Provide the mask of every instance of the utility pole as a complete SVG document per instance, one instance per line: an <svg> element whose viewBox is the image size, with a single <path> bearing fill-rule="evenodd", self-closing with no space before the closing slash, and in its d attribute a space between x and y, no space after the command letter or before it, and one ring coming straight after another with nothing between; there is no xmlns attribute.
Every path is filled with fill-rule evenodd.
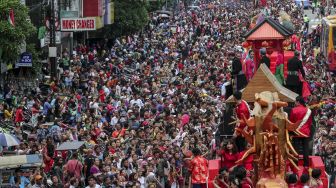
<svg viewBox="0 0 336 188"><path fill-rule="evenodd" d="M55 23L56 25L55 14L55 0L51 0L51 10L50 27L50 46L49 51L55 51L56 45L56 28ZM58 56L54 52L51 56L51 53L49 52L49 54L51 66L50 65L51 71L51 76L53 79L57 79L57 67L56 56Z"/></svg>

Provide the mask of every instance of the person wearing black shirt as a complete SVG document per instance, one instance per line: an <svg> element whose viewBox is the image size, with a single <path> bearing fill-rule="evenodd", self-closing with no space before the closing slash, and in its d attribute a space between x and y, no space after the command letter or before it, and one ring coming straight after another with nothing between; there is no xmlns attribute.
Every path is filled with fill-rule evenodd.
<svg viewBox="0 0 336 188"><path fill-rule="evenodd" d="M287 67L288 73L287 79L286 82L286 87L290 90L300 95L302 94L302 84L299 78L299 71L302 75L304 79L305 77L305 73L303 68L302 61L298 58L300 53L297 51L295 51L294 56L293 58L289 59Z"/></svg>
<svg viewBox="0 0 336 188"><path fill-rule="evenodd" d="M93 165L95 160L95 156L93 155L93 151L94 150L90 149L89 148L87 156L85 158L84 165L85 163L84 170L86 177L85 181L87 181L84 183L88 184L88 178L90 175L90 170Z"/></svg>
<svg viewBox="0 0 336 188"><path fill-rule="evenodd" d="M270 68L270 60L266 55L266 49L264 48L263 47L260 51L261 57L258 67L263 63L269 68Z"/></svg>
<svg viewBox="0 0 336 188"><path fill-rule="evenodd" d="M233 88L234 92L239 91L244 88L247 84L247 80L245 75L242 69L242 66L241 61L234 53L230 53L232 62L232 71L231 73L233 81ZM237 51L236 53L238 53Z"/></svg>

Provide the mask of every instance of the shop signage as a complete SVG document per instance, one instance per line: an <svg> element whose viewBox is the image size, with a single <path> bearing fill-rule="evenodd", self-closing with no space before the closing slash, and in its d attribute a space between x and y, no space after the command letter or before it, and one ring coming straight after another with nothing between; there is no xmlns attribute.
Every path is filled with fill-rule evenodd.
<svg viewBox="0 0 336 188"><path fill-rule="evenodd" d="M50 44L50 32L47 32L44 38L43 37L40 41L41 48L42 47L46 46ZM56 41L55 39L56 44L61 44L61 32L55 32L56 36L55 34L55 37Z"/></svg>
<svg viewBox="0 0 336 188"><path fill-rule="evenodd" d="M96 21L94 17L92 18L62 18L61 21L61 31L85 31L96 30Z"/></svg>
<svg viewBox="0 0 336 188"><path fill-rule="evenodd" d="M27 52L25 52L21 54L21 57L19 61L16 65L16 66L21 67L31 67L32 65L32 54Z"/></svg>
<svg viewBox="0 0 336 188"><path fill-rule="evenodd" d="M78 17L79 13L78 11L71 11L61 10L60 13L61 18L74 18Z"/></svg>

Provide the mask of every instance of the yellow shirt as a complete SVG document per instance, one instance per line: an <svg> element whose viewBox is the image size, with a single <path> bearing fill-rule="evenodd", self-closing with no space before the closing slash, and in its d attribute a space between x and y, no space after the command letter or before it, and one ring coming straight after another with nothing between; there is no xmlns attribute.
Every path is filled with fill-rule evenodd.
<svg viewBox="0 0 336 188"><path fill-rule="evenodd" d="M11 119L13 114L13 113L7 110L4 111L4 116L6 120Z"/></svg>

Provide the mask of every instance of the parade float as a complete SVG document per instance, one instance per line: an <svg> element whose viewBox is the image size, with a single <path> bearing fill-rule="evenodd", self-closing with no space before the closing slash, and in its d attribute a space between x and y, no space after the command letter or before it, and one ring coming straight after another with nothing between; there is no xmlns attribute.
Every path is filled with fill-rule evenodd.
<svg viewBox="0 0 336 188"><path fill-rule="evenodd" d="M242 162L251 155L253 156L254 172L253 182L257 188L286 188L288 186L285 180L286 173L290 171L295 172L300 177L304 171L302 155L295 149L291 142L291 134L299 134L298 129L300 122L290 122L285 109L293 105L295 99L298 95L281 85L265 64L262 63L252 79L242 92L242 98L250 104L255 104L252 112L253 116L248 119L240 120L246 123L251 131L241 130L237 129L253 147L246 151L242 158L236 163L238 164ZM328 188L328 175L325 171L325 166L320 156L309 156L310 169L319 168L322 173L321 178L325 188ZM209 188L213 187L212 183L219 172L221 159L209 161ZM232 96L225 101L229 104L234 102Z"/></svg>
<svg viewBox="0 0 336 188"><path fill-rule="evenodd" d="M279 54L283 56L284 66L284 76L287 76L287 61L294 56L294 50L300 50L300 41L297 36L293 33L294 28L289 16L284 12L280 12L280 22L274 20L261 13L251 19L250 31L245 34L245 41L241 46L246 50L244 55L253 49L255 67L259 67L254 73L254 75L247 85L242 91L242 99L254 107L252 112L253 118L242 120L248 125L249 130L253 130L253 134L249 133L244 130L237 129L253 147L246 151L242 158L238 162L242 162L252 154L254 161L254 176L253 180L255 187L262 188L284 188L288 187L285 178L286 173L293 171L300 177L304 171L303 162L303 157L300 150L296 150L297 146L292 144L291 140L292 136L299 133L297 128L300 122L290 122L288 119L288 113L293 106L297 94L289 90L279 83L274 75L276 68L276 62ZM321 179L323 182L323 187L328 188L328 175L325 170L325 166L320 156L309 156L309 169L319 168L322 172ZM218 173L220 166L220 159L209 161L209 188L213 187L212 183ZM257 65L261 58L260 53L261 48L265 48L267 55L270 59L271 63L269 69L265 64ZM232 107L234 100L232 96L226 100L227 107ZM232 119L227 125L234 126L236 121L242 121Z"/></svg>

